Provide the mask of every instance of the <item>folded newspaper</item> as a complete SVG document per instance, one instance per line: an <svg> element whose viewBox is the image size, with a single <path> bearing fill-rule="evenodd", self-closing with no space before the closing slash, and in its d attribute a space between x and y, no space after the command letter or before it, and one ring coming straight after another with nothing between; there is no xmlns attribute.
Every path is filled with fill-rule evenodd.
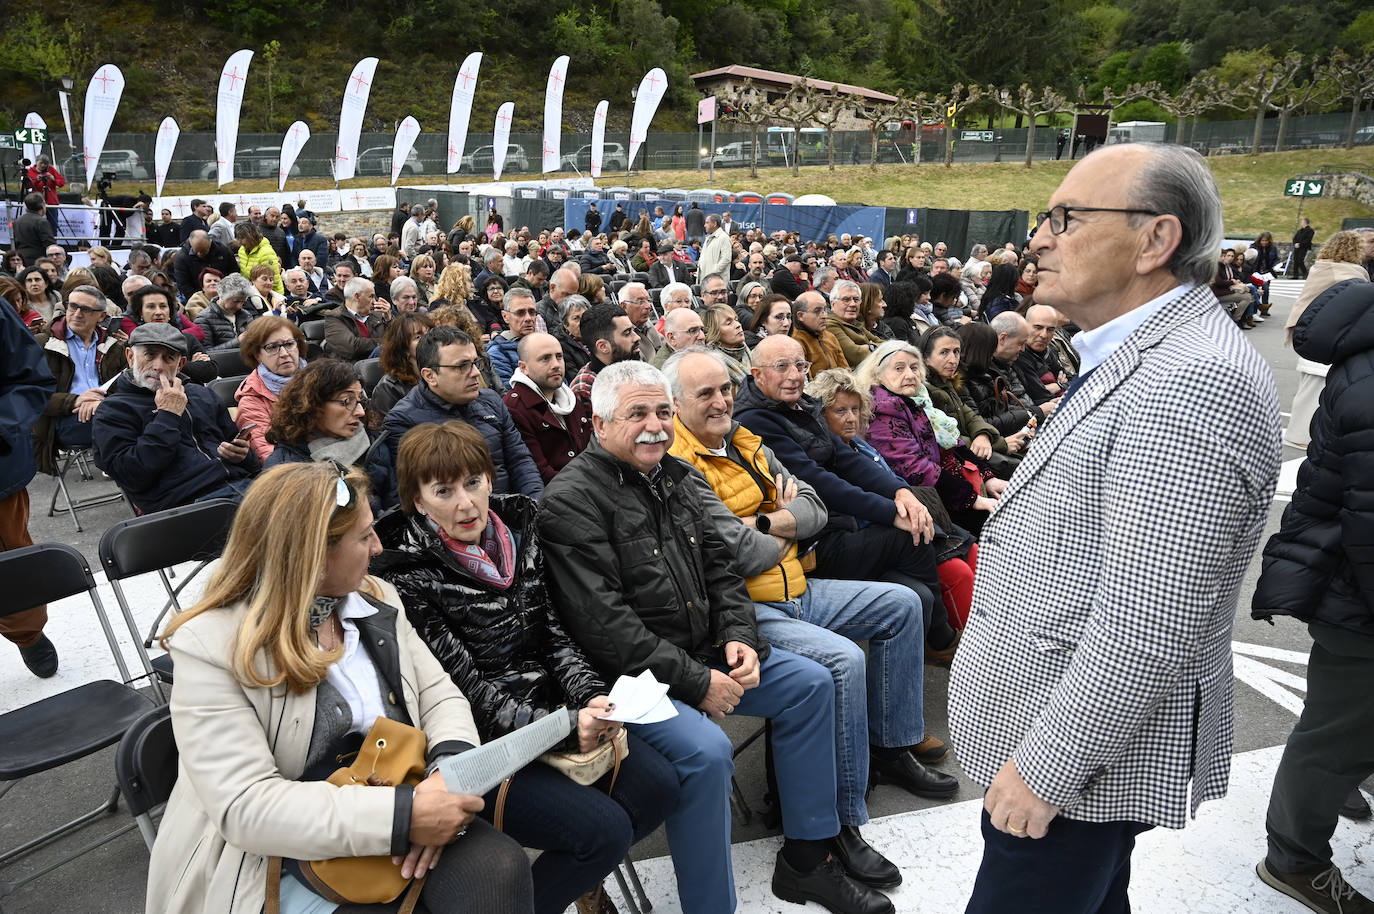
<svg viewBox="0 0 1374 914"><path fill-rule="evenodd" d="M449 792L482 796L562 741L576 726L577 710L571 709L565 712L555 712L497 739L444 760L437 765ZM615 708L605 719L638 724L654 723L676 716L678 712L667 695L668 686L657 682L651 671L645 670L638 677L620 676L608 696Z"/></svg>

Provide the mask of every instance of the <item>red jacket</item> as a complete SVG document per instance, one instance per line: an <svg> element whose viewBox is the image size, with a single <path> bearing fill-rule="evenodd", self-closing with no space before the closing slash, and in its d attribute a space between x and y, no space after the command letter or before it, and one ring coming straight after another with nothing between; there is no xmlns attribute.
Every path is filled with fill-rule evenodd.
<svg viewBox="0 0 1374 914"><path fill-rule="evenodd" d="M545 485L585 447L592 437L591 409L589 403L573 396L574 408L565 416L555 416L548 401L526 381L522 381L523 372L517 371L512 380L512 388L504 394L503 400L527 447Z"/></svg>
<svg viewBox="0 0 1374 914"><path fill-rule="evenodd" d="M26 176L34 191L43 195L45 202L48 206L54 206L59 204L57 189L66 186L66 181L56 168L50 165L45 173L40 173L36 166L31 166L27 169Z"/></svg>

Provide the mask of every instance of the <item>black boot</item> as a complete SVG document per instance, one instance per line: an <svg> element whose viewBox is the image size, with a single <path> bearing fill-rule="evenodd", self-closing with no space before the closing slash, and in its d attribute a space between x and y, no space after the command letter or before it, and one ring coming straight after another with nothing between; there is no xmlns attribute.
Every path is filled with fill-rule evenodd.
<svg viewBox="0 0 1374 914"><path fill-rule="evenodd" d="M59 659L55 647L46 635L40 635L39 640L33 644L19 649L24 663L32 674L40 678L50 678L58 671Z"/></svg>
<svg viewBox="0 0 1374 914"><path fill-rule="evenodd" d="M799 872L790 866L779 851L772 880L772 892L780 899L797 904L815 901L835 914L895 914L895 908L890 900L880 892L860 884L846 874L842 866L831 857L809 872Z"/></svg>
<svg viewBox="0 0 1374 914"><path fill-rule="evenodd" d="M901 884L902 876L898 868L866 842L857 826L842 825L837 836L830 840L833 854L850 877L873 888L892 888Z"/></svg>
<svg viewBox="0 0 1374 914"><path fill-rule="evenodd" d="M929 768L916 759L909 751L902 751L894 758L886 760L872 754L870 762L871 778L873 783L888 782L902 787L917 796L933 799L948 799L958 792L959 786L957 778Z"/></svg>

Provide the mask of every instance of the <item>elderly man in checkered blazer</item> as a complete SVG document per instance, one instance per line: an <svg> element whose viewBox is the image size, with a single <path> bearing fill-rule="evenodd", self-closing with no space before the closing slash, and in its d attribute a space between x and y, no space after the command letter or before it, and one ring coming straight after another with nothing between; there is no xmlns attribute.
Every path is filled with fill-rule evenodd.
<svg viewBox="0 0 1374 914"><path fill-rule="evenodd" d="M1222 233L1220 197L1204 160L1184 147L1140 143L1102 148L1072 168L1040 218L1030 246L1040 258L1036 301L1061 311L1084 329L1074 341L1082 356L1081 373L1015 473L983 531L972 614L950 676L950 731L963 766L987 791L982 819L985 853L967 912L1074 914L1128 911L1129 861L1136 835L1154 826L1182 828L1190 810L1226 791L1233 735L1232 627L1243 572L1254 553L1275 488L1281 457L1278 400L1271 372L1208 289Z"/></svg>

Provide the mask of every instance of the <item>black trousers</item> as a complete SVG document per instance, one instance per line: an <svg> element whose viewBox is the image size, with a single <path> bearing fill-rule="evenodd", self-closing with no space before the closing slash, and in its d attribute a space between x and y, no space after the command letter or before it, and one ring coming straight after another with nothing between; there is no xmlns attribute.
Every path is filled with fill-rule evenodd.
<svg viewBox="0 0 1374 914"><path fill-rule="evenodd" d="M1269 866L1284 873L1316 873L1331 867L1330 839L1338 822L1339 809L1348 794L1374 771L1374 703L1368 699L1374 690L1374 638L1316 623L1308 627L1314 639L1307 671L1308 692L1302 713L1288 740L1277 771L1266 818Z"/></svg>
<svg viewBox="0 0 1374 914"><path fill-rule="evenodd" d="M1090 823L1058 817L1053 820L1044 839L1017 838L992 828L987 810L982 811L981 826L985 844L984 854L966 914L1129 914L1130 906L1127 896L1130 874L1130 859L1137 836L1153 826L1135 822Z"/></svg>

